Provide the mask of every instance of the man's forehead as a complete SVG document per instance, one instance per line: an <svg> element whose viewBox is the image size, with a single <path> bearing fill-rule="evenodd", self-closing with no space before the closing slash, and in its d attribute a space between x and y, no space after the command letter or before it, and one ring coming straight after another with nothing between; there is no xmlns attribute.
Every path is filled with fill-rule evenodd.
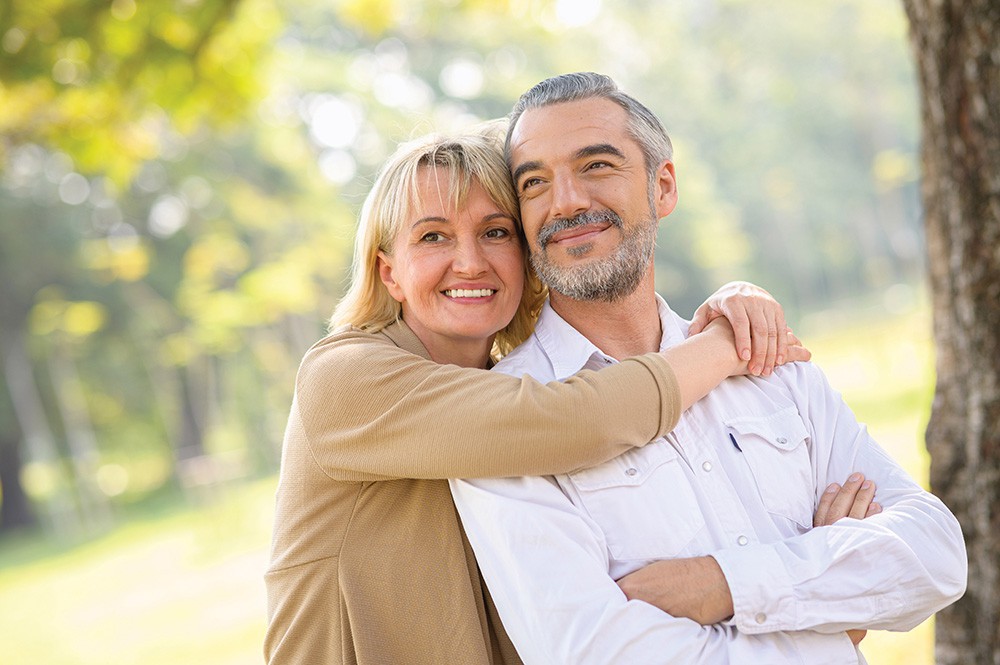
<svg viewBox="0 0 1000 665"><path fill-rule="evenodd" d="M584 146L597 143L618 144L631 139L627 131L627 115L624 109L615 102L600 97L564 102L528 109L519 117L511 134L511 155L515 163L526 159L546 161L551 158L561 157L563 152L572 153Z"/></svg>

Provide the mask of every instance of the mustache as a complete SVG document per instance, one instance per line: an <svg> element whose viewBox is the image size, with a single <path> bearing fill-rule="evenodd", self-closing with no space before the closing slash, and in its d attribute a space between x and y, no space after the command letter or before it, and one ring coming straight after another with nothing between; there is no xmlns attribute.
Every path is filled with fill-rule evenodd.
<svg viewBox="0 0 1000 665"><path fill-rule="evenodd" d="M600 211L589 211L570 218L557 219L540 229L538 237L539 246L544 249L554 235L562 231L580 226L603 223L607 222L619 229L623 229L623 222L620 216L612 210L604 210Z"/></svg>

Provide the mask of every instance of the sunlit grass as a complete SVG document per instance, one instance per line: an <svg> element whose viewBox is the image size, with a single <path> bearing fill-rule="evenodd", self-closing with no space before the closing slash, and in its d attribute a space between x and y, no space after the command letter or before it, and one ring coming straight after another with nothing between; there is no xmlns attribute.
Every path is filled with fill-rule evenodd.
<svg viewBox="0 0 1000 665"><path fill-rule="evenodd" d="M274 479L233 488L195 509L179 503L170 514L136 518L103 537L70 548L33 539L4 544L0 552L0 626L4 626L0 662L12 665L122 665L138 663L149 665L188 663L239 664L260 662L265 610L262 576L266 562L273 501ZM35 554L34 560L25 561L25 554Z"/></svg>
<svg viewBox="0 0 1000 665"><path fill-rule="evenodd" d="M36 537L0 541L0 663L7 665L174 665L181 663L232 665L262 662L261 645L265 623L265 603L262 577L267 561L275 478L235 485L195 506L174 498L129 515L115 531L83 543L69 544ZM928 460L923 448L923 431L929 410L932 379L930 327L925 309L889 318L867 315L853 316L849 326L832 316L816 317L801 323L799 331L814 352L814 357L872 433L919 481L926 482ZM933 662L931 623L927 622L908 634L871 632L862 645L871 665L929 665Z"/></svg>

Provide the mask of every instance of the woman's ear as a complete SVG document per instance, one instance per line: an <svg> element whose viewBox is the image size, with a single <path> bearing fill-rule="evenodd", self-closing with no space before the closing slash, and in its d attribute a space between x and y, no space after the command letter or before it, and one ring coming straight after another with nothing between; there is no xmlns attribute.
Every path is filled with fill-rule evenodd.
<svg viewBox="0 0 1000 665"><path fill-rule="evenodd" d="M394 279L393 274L392 257L388 255L383 251L379 251L377 257L377 263L380 279L387 289L390 295L398 302L402 303L404 300L404 294L398 283Z"/></svg>
<svg viewBox="0 0 1000 665"><path fill-rule="evenodd" d="M654 200L657 216L661 219L671 213L677 204L678 196L674 166L670 160L664 160L658 167L653 185L654 189Z"/></svg>

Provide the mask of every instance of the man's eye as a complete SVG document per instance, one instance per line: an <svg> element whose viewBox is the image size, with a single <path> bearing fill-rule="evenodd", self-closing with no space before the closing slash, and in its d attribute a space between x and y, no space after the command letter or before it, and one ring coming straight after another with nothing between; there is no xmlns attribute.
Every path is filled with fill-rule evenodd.
<svg viewBox="0 0 1000 665"><path fill-rule="evenodd" d="M521 190L524 191L529 188L540 183L542 179L535 177L523 179L521 186Z"/></svg>
<svg viewBox="0 0 1000 665"><path fill-rule="evenodd" d="M605 161L595 161L587 165L586 169L591 170L608 167L611 165Z"/></svg>

